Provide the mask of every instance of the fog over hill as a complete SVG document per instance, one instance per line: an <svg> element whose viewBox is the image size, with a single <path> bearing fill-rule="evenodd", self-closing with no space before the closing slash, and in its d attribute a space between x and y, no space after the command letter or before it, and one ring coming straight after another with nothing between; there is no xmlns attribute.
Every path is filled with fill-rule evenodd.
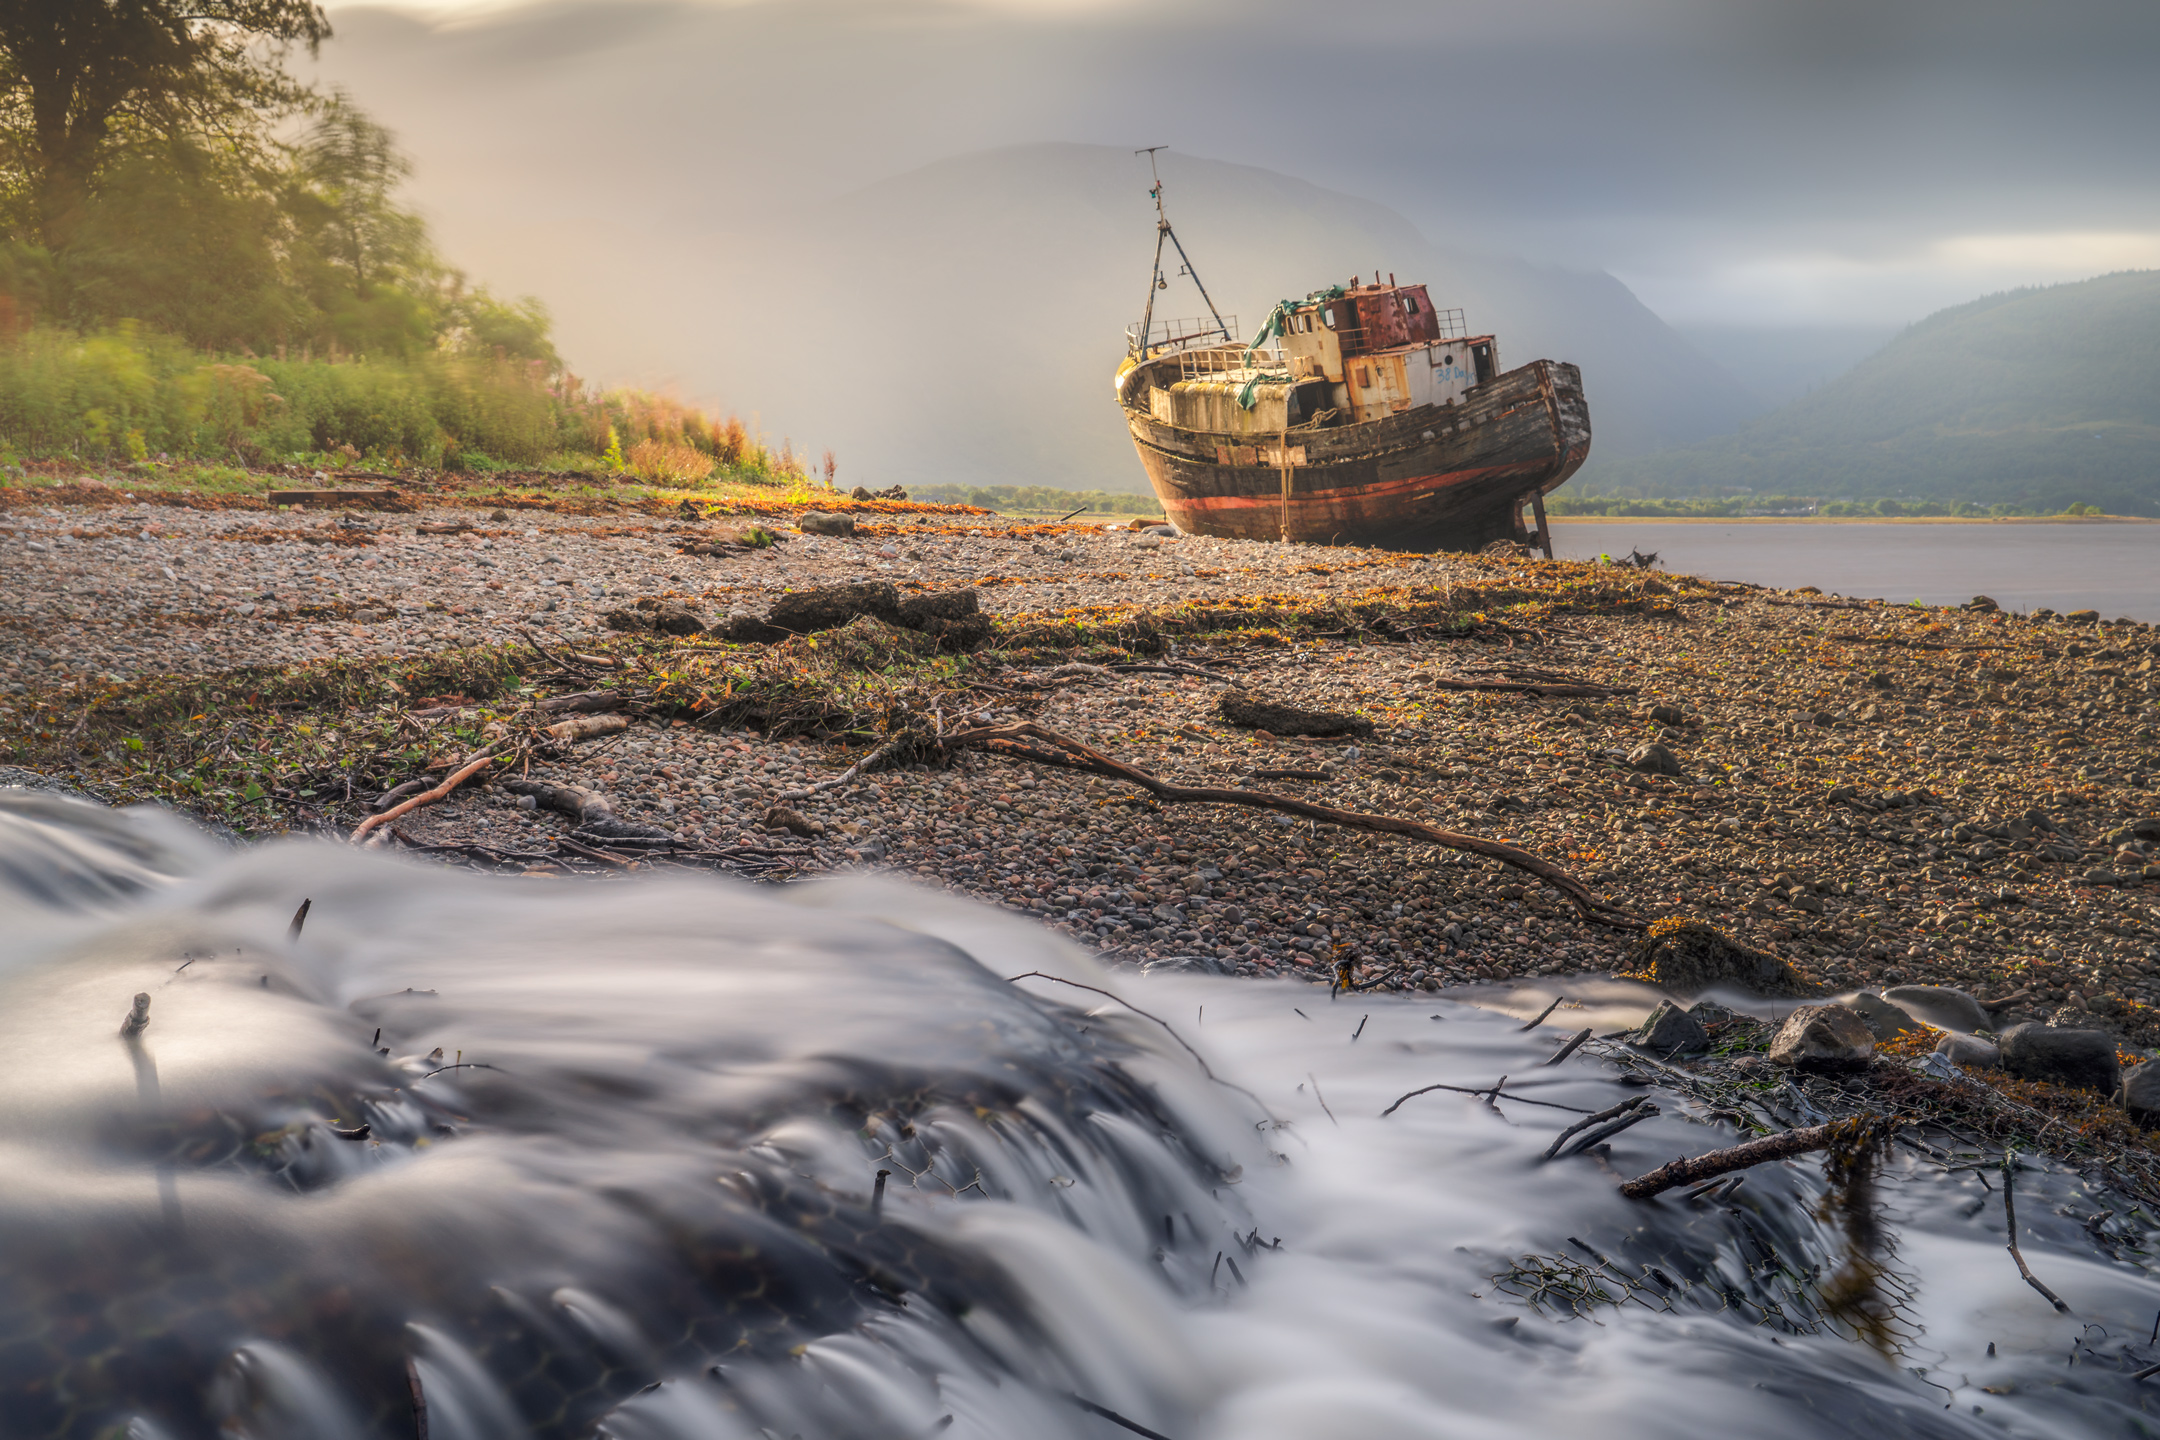
<svg viewBox="0 0 2160 1440"><path fill-rule="evenodd" d="M2160 515L2160 291L2160 271L2147 270L1989 296L1930 315L1844 375L1728 435L1659 455L1611 462L1595 478L1596 488L1633 487L1648 495L1713 494L1740 486L1761 493L1834 497L1919 497L2048 508L2082 501L2116 513Z"/></svg>
<svg viewBox="0 0 2160 1440"><path fill-rule="evenodd" d="M1155 235L1145 161L1114 148L1050 144L959 157L898 176L797 215L759 237L732 236L733 266L712 272L675 312L690 323L682 364L701 386L758 405L767 430L818 435L843 455L852 474L871 480L1123 488L1144 483L1110 390L1126 326L1140 318ZM1390 209L1262 169L1165 154L1161 158L1173 223L1218 306L1250 332L1277 299L1377 271L1429 283L1438 304L1463 307L1472 330L1497 332L1505 366L1549 355L1583 366L1600 456L1643 453L1727 430L1761 404L1691 348L1610 276L1548 269L1436 245ZM1189 281L1176 278L1158 300L1157 316L1200 314L1203 305Z"/></svg>

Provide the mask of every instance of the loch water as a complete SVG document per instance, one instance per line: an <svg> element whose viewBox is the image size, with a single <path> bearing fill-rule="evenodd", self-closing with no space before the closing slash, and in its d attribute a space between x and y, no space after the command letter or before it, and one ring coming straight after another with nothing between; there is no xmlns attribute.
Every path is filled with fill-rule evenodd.
<svg viewBox="0 0 2160 1440"><path fill-rule="evenodd" d="M1556 522L1552 527L1555 557L1589 561L1602 553L1624 559L1632 549L1659 554L1663 569L1678 573L1785 588L1813 585L1827 593L1930 605L1962 604L1983 593L2014 612L2049 607L2062 614L2095 608L2104 618L2160 623L2160 524L1831 523L1600 521Z"/></svg>
<svg viewBox="0 0 2160 1440"><path fill-rule="evenodd" d="M1021 919L882 879L758 887L692 877L583 882L474 877L311 840L229 849L164 816L0 790L0 1436L285 1440L611 1436L621 1440L1089 1440L1151 1432L1178 1440L1470 1440L1474 1437L2109 1437L2153 1433L2160 1403L2135 1380L2160 1301L2150 1216L2074 1174L2029 1169L2018 1186L2023 1253L2072 1311L2059 1315L2017 1276L1986 1176L1899 1146L1879 1179L1895 1337L1886 1349L1854 1336L1822 1294L1848 1250L1815 1163L1764 1166L1712 1203L1623 1201L1617 1180L1734 1138L1728 1123L1678 1092L1632 1088L1595 1047L1544 1068L1568 1022L1622 1025L1649 997L1603 981L1597 1007L1524 1029L1542 991L1339 998L1311 985L1109 970ZM1663 1112L1591 1152L1546 1163L1550 1140L1577 1115L1649 1092ZM150 996L147 1028L121 1034L135 995Z"/></svg>

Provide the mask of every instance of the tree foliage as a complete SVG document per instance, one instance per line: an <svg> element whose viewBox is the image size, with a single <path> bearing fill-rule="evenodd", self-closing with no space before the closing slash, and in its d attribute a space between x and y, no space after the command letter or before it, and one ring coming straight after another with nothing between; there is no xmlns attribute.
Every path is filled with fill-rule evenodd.
<svg viewBox="0 0 2160 1440"><path fill-rule="evenodd" d="M213 351L413 357L436 350L559 366L538 301L500 302L439 259L423 222L397 201L411 168L392 135L340 93L322 94L297 82L284 67L294 48L315 49L331 32L320 5L299 0L0 0L0 324L47 320L89 329L134 320Z"/></svg>

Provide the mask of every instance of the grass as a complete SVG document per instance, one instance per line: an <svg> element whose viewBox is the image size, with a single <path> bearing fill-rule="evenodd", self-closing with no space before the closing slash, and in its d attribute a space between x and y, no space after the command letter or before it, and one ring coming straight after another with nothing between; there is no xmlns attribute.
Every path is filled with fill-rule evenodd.
<svg viewBox="0 0 2160 1440"><path fill-rule="evenodd" d="M276 465L406 474L418 471L485 473L510 468L566 469L671 484L724 480L786 487L811 485L808 465L785 440L776 450L732 416L721 418L667 396L637 390L602 390L539 363L436 352L408 359L314 359L200 352L169 336L126 323L92 335L39 325L0 335L0 465L23 471L48 462L139 471L147 464L245 471Z"/></svg>

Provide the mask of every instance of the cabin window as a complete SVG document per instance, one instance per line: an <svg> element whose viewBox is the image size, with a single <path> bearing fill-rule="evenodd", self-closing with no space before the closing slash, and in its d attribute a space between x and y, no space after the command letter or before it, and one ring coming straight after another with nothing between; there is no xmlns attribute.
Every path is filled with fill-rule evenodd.
<svg viewBox="0 0 2160 1440"><path fill-rule="evenodd" d="M1417 301L1414 297L1405 297L1404 302L1407 313L1413 315L1419 313Z"/></svg>
<svg viewBox="0 0 2160 1440"><path fill-rule="evenodd" d="M1323 324L1332 330L1336 325L1335 312L1331 307L1321 311Z"/></svg>
<svg viewBox="0 0 2160 1440"><path fill-rule="evenodd" d="M1370 384L1368 372L1365 366L1360 365L1355 368L1356 385L1360 388L1368 388Z"/></svg>
<svg viewBox="0 0 2160 1440"><path fill-rule="evenodd" d="M1455 362L1455 357L1451 354L1443 356L1443 363L1449 366L1453 366Z"/></svg>

